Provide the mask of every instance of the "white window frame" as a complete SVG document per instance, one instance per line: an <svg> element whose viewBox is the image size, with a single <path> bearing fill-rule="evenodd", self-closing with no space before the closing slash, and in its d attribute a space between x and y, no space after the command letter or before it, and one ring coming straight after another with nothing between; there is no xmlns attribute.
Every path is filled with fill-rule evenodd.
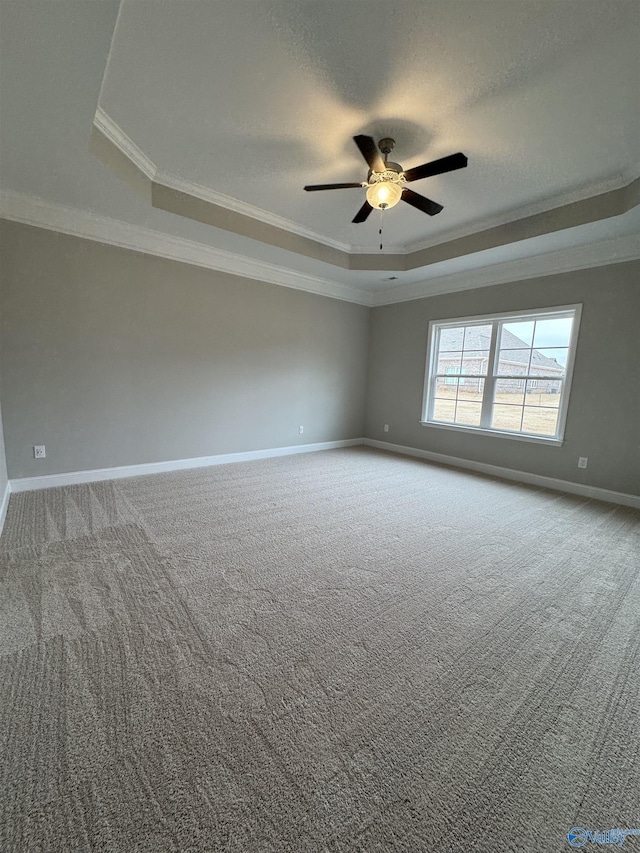
<svg viewBox="0 0 640 853"><path fill-rule="evenodd" d="M555 307L436 320L429 322L424 389L420 423L425 426L477 434L495 436L550 445L562 445L564 436L581 316L582 304ZM561 381L561 396L559 407L556 434L552 436L493 428L491 422L495 383L497 379L496 373L499 335L504 324L510 322L560 318L574 315L565 374ZM487 376L478 377L469 375L465 378L483 378L484 389L480 423L479 427L444 422L433 420L434 394L437 369L437 347L440 329L452 327L492 324L492 330L489 351ZM539 380L545 376L527 375L512 377L521 380Z"/></svg>

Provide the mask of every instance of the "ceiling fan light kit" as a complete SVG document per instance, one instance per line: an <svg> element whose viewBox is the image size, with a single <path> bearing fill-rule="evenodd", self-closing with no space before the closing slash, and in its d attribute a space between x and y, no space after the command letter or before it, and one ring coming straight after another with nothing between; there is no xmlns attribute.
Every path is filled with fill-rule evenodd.
<svg viewBox="0 0 640 853"><path fill-rule="evenodd" d="M307 191L354 188L366 188L366 200L352 221L354 223L364 222L373 209L385 210L395 206L401 200L431 216L438 214L444 208L438 203L416 193L403 184L466 167L468 162L466 156L460 152L405 171L399 163L390 162L387 158L395 146L395 141L390 138L381 139L377 147L372 137L364 135L359 135L352 138L369 166L367 181L359 183L308 185L303 188Z"/></svg>
<svg viewBox="0 0 640 853"><path fill-rule="evenodd" d="M381 180L369 185L366 194L367 202L374 208L384 210L393 207L400 201L402 194L402 189L399 184L399 178L388 180Z"/></svg>

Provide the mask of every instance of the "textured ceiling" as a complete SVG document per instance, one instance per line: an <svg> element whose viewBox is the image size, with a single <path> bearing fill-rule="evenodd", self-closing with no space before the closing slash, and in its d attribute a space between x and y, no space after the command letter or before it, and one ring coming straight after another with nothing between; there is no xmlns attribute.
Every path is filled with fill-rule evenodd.
<svg viewBox="0 0 640 853"><path fill-rule="evenodd" d="M373 251L377 246L378 214L361 226L349 222L364 199L361 189L310 195L301 190L305 183L365 180L366 167L350 138L357 132L396 138L396 158L405 168L461 150L470 158L468 169L422 181L413 187L445 205L442 214L432 219L403 204L384 217L385 243L398 247L439 242L449 235L512 219L533 207L538 209L589 196L635 177L640 163L640 114L638 102L640 28L637 3L581 0L512 2L329 2L175 2L123 0L100 98L100 106L161 170L298 223L323 238Z"/></svg>
<svg viewBox="0 0 640 853"><path fill-rule="evenodd" d="M640 173L640 3L624 0L436 2L272 2L268 0L149 0L0 0L0 215L109 241L117 221L136 235L157 234L210 253L213 267L223 252L269 269L286 270L305 287L328 281L352 290L347 299L380 292L386 301L437 291L437 287L464 287L531 275L539 259L569 251L582 246L590 262L607 262L640 231L640 208L592 223L510 243L397 274L346 269L155 208L89 152L89 140L97 110L103 110L163 172L283 218L329 242L335 241L365 252L377 252L377 221L354 227L349 222L361 202L360 191L306 194L303 184L364 179L366 169L350 138L357 133L396 136L397 158L406 168L460 150L469 155L469 168L413 185L446 206L434 219L401 204L385 217L385 250L401 250L439 243L626 184ZM477 272L501 264L497 278ZM607 243L606 255L594 250Z"/></svg>

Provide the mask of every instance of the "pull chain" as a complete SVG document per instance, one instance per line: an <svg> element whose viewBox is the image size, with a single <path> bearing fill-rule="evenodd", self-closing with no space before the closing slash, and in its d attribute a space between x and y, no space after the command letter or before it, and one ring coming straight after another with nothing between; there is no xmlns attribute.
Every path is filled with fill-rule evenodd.
<svg viewBox="0 0 640 853"><path fill-rule="evenodd" d="M380 251L382 251L383 247L382 236L383 222L383 218L384 208L380 208L380 224L379 228L380 244Z"/></svg>

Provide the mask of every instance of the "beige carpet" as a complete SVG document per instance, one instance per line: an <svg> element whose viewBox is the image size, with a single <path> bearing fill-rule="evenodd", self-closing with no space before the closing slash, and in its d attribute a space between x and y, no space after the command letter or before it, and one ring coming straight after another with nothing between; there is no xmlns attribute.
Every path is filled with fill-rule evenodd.
<svg viewBox="0 0 640 853"><path fill-rule="evenodd" d="M296 853L419 851L566 851L571 826L591 831L640 826L640 514L633 510L520 486L360 448L13 495L2 540L0 580L0 852L49 851ZM629 837L623 847L640 850L640 838Z"/></svg>

